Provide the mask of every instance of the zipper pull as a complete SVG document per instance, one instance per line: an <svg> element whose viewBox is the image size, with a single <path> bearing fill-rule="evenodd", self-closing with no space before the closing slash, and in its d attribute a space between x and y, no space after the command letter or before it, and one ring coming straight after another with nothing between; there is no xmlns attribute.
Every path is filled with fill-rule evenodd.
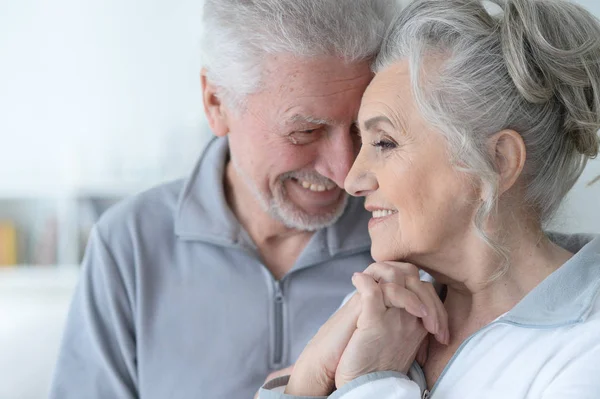
<svg viewBox="0 0 600 399"><path fill-rule="evenodd" d="M281 282L277 281L275 283L275 297L274 299L276 303L282 303L284 298L281 286Z"/></svg>
<svg viewBox="0 0 600 399"><path fill-rule="evenodd" d="M422 395L422 399L428 399L430 395L430 394L429 390L425 389Z"/></svg>

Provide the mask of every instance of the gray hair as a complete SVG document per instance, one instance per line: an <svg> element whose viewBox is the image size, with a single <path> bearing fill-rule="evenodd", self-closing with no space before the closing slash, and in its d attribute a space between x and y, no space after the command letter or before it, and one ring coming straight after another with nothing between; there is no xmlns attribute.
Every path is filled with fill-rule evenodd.
<svg viewBox="0 0 600 399"><path fill-rule="evenodd" d="M267 55L285 53L300 57L327 55L336 56L348 62L374 59L378 52L390 19L397 7L395 0L205 0L203 19L203 31L201 43L202 60L208 79L219 88L221 100L233 106L239 105L245 96L259 90L263 70L262 63Z"/></svg>
<svg viewBox="0 0 600 399"><path fill-rule="evenodd" d="M521 135L526 145L527 155L523 176L526 183L526 206L541 225L549 220L582 172L588 159L597 156L599 150L600 108L600 23L584 8L562 0L495 0L491 2L500 7L500 13L495 14L480 0L416 0L401 13L390 28L374 67L377 72L402 59L409 59L413 89L419 110L447 139L451 153L457 166L479 178L486 197L474 221L481 237L507 259L507 255L486 233L483 226L498 200L498 176L493 161L486 148L486 141L491 135L505 129L513 129ZM434 65L435 73L426 73L429 65ZM441 63L425 61L426 57L441 60Z"/></svg>

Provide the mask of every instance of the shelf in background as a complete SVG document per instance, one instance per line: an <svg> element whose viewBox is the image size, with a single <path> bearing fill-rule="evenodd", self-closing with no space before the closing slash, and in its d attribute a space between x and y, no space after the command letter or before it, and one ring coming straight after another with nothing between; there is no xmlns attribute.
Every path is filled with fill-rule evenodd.
<svg viewBox="0 0 600 399"><path fill-rule="evenodd" d="M119 201L143 191L159 183L155 181L130 181L124 179L120 181L106 180L67 185L63 182L52 185L46 183L27 186L23 183L0 185L0 222L16 230L17 241L7 250L0 247L0 253L16 253L16 263L45 264L75 264L81 261L89 233L93 225L104 211ZM14 260L4 260L0 257L0 264L5 263L12 264Z"/></svg>

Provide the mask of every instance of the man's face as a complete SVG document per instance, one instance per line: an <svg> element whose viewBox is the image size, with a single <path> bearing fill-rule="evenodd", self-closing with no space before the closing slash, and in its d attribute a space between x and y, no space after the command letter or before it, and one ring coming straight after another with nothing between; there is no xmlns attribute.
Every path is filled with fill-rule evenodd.
<svg viewBox="0 0 600 399"><path fill-rule="evenodd" d="M266 61L264 84L260 91L247 97L244 109L238 112L226 110L232 164L239 180L243 181L264 209L273 217L289 227L304 230L315 230L334 223L342 214L347 200L343 185L360 145L354 129L362 95L373 76L367 62L347 64L336 58L330 57L303 59L287 56L276 56Z"/></svg>

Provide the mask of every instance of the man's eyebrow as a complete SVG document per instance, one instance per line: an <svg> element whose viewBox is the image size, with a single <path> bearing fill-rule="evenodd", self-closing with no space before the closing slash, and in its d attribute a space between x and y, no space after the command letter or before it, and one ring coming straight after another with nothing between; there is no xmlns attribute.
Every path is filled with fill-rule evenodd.
<svg viewBox="0 0 600 399"><path fill-rule="evenodd" d="M370 130L377 124L382 122L390 124L391 126L395 126L394 125L386 116L378 116L367 120L364 124L365 131L366 130Z"/></svg>
<svg viewBox="0 0 600 399"><path fill-rule="evenodd" d="M321 119L299 114L295 114L290 118L290 122L292 123L301 122L305 122L320 125L335 125L336 123L335 121L327 119Z"/></svg>

